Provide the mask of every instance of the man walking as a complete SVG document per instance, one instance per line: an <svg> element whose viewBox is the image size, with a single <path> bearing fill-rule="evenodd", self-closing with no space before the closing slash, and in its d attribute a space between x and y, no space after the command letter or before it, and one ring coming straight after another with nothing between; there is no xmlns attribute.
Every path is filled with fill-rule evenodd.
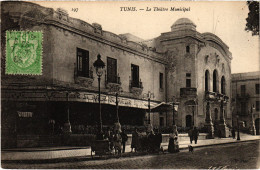
<svg viewBox="0 0 260 170"><path fill-rule="evenodd" d="M192 133L193 135L193 139L195 140L195 144L197 144L197 140L199 135L199 132L195 126Z"/></svg>
<svg viewBox="0 0 260 170"><path fill-rule="evenodd" d="M190 138L190 142L192 145L193 137L193 128L192 126L188 132L188 134Z"/></svg>

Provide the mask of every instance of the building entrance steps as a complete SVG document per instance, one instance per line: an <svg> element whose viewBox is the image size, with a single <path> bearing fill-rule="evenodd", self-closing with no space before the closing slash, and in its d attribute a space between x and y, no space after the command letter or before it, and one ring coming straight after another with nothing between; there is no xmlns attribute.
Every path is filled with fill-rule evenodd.
<svg viewBox="0 0 260 170"><path fill-rule="evenodd" d="M52 147L30 148L22 148L10 149L2 150L1 153L1 160L4 161L17 161L40 160L45 161L43 160L62 159L67 159L81 157L90 157L91 153L91 149L89 146L85 147L69 147L63 146L65 147ZM241 142L253 140L260 140L260 136L254 136L246 134L241 133L240 136L241 140L237 142L237 139L229 138L220 138L210 139L198 140L197 144L191 144L194 148L199 147L224 144L231 143ZM187 149L190 144L190 142L186 140L184 141L179 141L179 146L181 150L183 149ZM168 150L168 143L165 142L161 144L164 150ZM132 152L131 151L130 145L126 145L126 153Z"/></svg>

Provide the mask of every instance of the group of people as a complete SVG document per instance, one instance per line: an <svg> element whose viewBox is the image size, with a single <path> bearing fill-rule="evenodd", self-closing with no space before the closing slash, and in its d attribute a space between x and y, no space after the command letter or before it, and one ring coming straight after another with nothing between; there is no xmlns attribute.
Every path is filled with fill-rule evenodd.
<svg viewBox="0 0 260 170"><path fill-rule="evenodd" d="M156 152L160 151L161 147L162 139L162 135L158 129L154 134L153 130L145 133L139 132L138 131L136 127L132 134L131 148L131 152L143 151L152 152ZM115 150L115 152L119 154L124 153L125 153L125 148L128 137L123 128L122 133L121 130L115 130L113 131L108 128L104 135L104 139L107 139L109 142L109 146L110 150L116 149ZM179 152L179 148L178 135L177 126L173 126L173 129L169 135L169 137L168 152L172 153L177 152ZM196 145L197 143L199 133L198 129L195 127L191 127L188 133L188 134L190 138L190 141L191 145L194 139L195 143Z"/></svg>
<svg viewBox="0 0 260 170"><path fill-rule="evenodd" d="M191 145L194 139L195 143L196 144L197 144L198 136L199 136L199 132L197 128L196 127L192 127L192 129L191 127L188 133L190 140Z"/></svg>
<svg viewBox="0 0 260 170"><path fill-rule="evenodd" d="M152 130L149 131L144 134L144 133L139 132L137 131L139 130L135 129L132 134L131 152L143 151L152 152L158 152L160 149L162 141L162 135L158 129L154 134L154 131Z"/></svg>
<svg viewBox="0 0 260 170"><path fill-rule="evenodd" d="M120 154L125 152L125 145L128 138L127 133L126 135L125 130L122 130L122 133L121 130L114 130L114 133L109 127L108 129L105 133L104 135L104 139L107 139L109 142L109 146L110 150L116 149L115 150L116 154Z"/></svg>

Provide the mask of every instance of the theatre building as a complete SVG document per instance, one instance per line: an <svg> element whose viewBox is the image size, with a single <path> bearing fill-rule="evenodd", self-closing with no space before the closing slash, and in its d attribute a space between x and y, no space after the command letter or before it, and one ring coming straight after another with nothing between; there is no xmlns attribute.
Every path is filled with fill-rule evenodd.
<svg viewBox="0 0 260 170"><path fill-rule="evenodd" d="M28 146L37 146L42 136L57 133L63 128L63 132L73 133L92 133L93 127L97 127L99 123L98 79L93 64L97 59L99 54L106 66L101 77L101 102L102 122L104 126L108 126L113 125L116 121L116 93L118 94L119 108L119 119L122 126L144 126L147 122L148 97L151 99L150 106L153 107L161 102L165 100L165 71L166 61L162 55L151 50L147 46L134 42L128 41L124 35L120 36L102 29L102 26L96 23L90 24L78 19L72 18L68 16L67 12L61 9L55 10L26 2L5 2L0 4L2 5L2 54L5 54L6 30L18 30L41 31L43 35L42 47L42 75L15 75L5 74L5 55L2 55L2 84L1 88L2 92L1 98L2 106L1 123L2 131L2 147L15 146L21 147ZM161 125L166 126L166 116L154 113L153 117L161 117Z"/></svg>
<svg viewBox="0 0 260 170"><path fill-rule="evenodd" d="M2 2L1 51L2 55L1 62L1 119L2 147L11 147L42 146L48 137L62 133L73 135L78 134L94 134L100 122L98 77L93 64L99 56L106 65L100 78L101 102L101 119L104 127L111 126L117 121L117 115L116 99L118 99L118 109L119 121L124 128L142 127L150 121L155 128L166 128L172 126L174 116L177 127L188 128L194 125L200 128L206 127L209 132L222 132L222 136L226 136L226 126L231 124L230 98L231 94L231 70L230 65L232 57L227 45L213 33L200 33L196 31L196 25L190 20L186 18L178 19L172 26L170 31L150 40L144 40L129 33L118 35L104 30L101 25L96 23L90 24L82 20L70 17L67 12L60 8L56 10L28 2ZM21 75L7 74L5 66L6 32L11 30L24 31L41 31L43 36L42 45L42 75ZM163 102L179 104L177 110L167 112L163 110L149 113L148 108L154 108Z"/></svg>
<svg viewBox="0 0 260 170"><path fill-rule="evenodd" d="M196 29L196 25L190 20L186 18L180 18L171 27L171 31L162 34L158 37L151 40L145 41L148 47L156 49L156 52L165 54L167 61L166 79L167 83L166 90L166 101L179 102L178 111L174 119L178 127L190 127L192 126L204 127L216 135L220 134L224 137L228 135L227 125L231 126L232 121L231 117L232 117L229 98L231 97L231 62L232 56L227 45L218 37L211 33L199 33Z"/></svg>

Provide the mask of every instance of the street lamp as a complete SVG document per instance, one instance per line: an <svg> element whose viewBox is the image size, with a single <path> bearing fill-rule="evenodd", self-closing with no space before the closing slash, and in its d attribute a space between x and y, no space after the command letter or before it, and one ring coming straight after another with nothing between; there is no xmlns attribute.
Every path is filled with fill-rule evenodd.
<svg viewBox="0 0 260 170"><path fill-rule="evenodd" d="M173 103L173 125L175 125L175 96L173 96L172 105Z"/></svg>
<svg viewBox="0 0 260 170"><path fill-rule="evenodd" d="M194 115L195 110L195 106L193 104L192 109L193 118L192 116L193 119L192 123L193 125L194 128L194 122L195 116L194 118L195 113Z"/></svg>
<svg viewBox="0 0 260 170"><path fill-rule="evenodd" d="M119 120L119 106L118 95L122 92L123 92L122 88L119 86L114 86L116 87L112 88L112 91L108 93L111 94L115 95L116 99L116 119L115 126L115 130L121 131L121 126Z"/></svg>
<svg viewBox="0 0 260 170"><path fill-rule="evenodd" d="M99 114L100 124L99 131L101 135L102 133L102 124L101 109L101 98L100 83L101 77L103 73L103 70L105 66L105 64L101 59L101 55L99 54L97 55L97 59L93 64L94 68L95 66L97 77L98 75L98 82L99 98Z"/></svg>
<svg viewBox="0 0 260 170"><path fill-rule="evenodd" d="M154 93L151 93L149 90L148 93L143 95L147 96L148 100L148 114L149 112L148 117L148 124L150 124L150 113L151 115L150 102L151 98L152 98L156 97L154 95Z"/></svg>
<svg viewBox="0 0 260 170"><path fill-rule="evenodd" d="M254 119L253 110L255 109L254 106L255 105L251 105L251 109L252 123L251 131L253 131L251 133L252 135L256 135L256 131Z"/></svg>
<svg viewBox="0 0 260 170"><path fill-rule="evenodd" d="M238 127L237 132L237 140L240 140L240 134L239 129L240 131L239 122L239 115L237 115L237 127L238 125L237 129Z"/></svg>

